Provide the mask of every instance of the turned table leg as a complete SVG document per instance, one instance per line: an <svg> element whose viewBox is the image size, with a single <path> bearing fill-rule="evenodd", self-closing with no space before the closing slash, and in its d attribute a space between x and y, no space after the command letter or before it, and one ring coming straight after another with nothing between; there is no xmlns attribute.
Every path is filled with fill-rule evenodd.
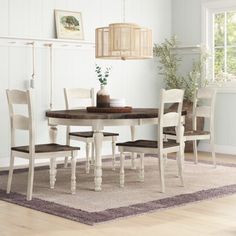
<svg viewBox="0 0 236 236"><path fill-rule="evenodd" d="M136 163L135 163L137 155L136 153L131 153L131 169L136 169ZM135 134L136 129L135 131L135 126L131 126L130 129L131 127L131 140L134 141L135 140L136 132Z"/></svg>
<svg viewBox="0 0 236 236"><path fill-rule="evenodd" d="M50 188L53 189L55 185L56 179L56 175L57 169L56 171L57 167L56 158L51 158L50 163ZM57 137L57 126L50 126L49 132L50 140L51 143L56 143Z"/></svg>
<svg viewBox="0 0 236 236"><path fill-rule="evenodd" d="M95 159L96 157L94 171L95 179L94 177L95 187L95 191L101 191L102 179L102 148L103 136L103 132L100 130L94 132L94 136L95 154Z"/></svg>

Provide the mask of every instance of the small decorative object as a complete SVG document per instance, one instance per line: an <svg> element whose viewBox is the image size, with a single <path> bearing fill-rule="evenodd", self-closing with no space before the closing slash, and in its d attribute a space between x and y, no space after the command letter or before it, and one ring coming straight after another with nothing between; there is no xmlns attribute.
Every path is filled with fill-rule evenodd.
<svg viewBox="0 0 236 236"><path fill-rule="evenodd" d="M121 98L123 99L110 99L110 107L125 107L125 99Z"/></svg>
<svg viewBox="0 0 236 236"><path fill-rule="evenodd" d="M108 92L106 91L105 87L107 84L107 78L109 77L110 73L111 67L106 67L105 71L103 74L102 69L99 65L96 64L96 68L95 71L97 75L98 79L100 83L100 89L97 93L97 107L110 107L110 96Z"/></svg>
<svg viewBox="0 0 236 236"><path fill-rule="evenodd" d="M59 10L55 10L55 15L57 34L57 38L68 39L74 39L83 40L84 38L82 21L82 17L80 12L65 11Z"/></svg>

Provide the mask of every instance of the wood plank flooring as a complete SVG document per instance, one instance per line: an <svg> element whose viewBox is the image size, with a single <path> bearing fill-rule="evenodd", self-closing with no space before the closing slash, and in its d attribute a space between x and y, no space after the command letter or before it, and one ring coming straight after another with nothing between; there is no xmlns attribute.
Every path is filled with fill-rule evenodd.
<svg viewBox="0 0 236 236"><path fill-rule="evenodd" d="M112 236L137 236L141 235L152 236L167 236L171 235L192 236L203 236L207 235L222 236L236 236L236 195L232 195L226 197L208 201L204 201L184 206L147 214L135 217L131 217L94 226L88 226L36 211L0 201L0 236L36 236L40 235L47 236L68 236L73 235L80 236ZM236 156L222 155L217 155L218 160L226 162L236 163ZM209 154L201 153L198 159L209 159ZM187 159L191 159L191 155L187 155Z"/></svg>

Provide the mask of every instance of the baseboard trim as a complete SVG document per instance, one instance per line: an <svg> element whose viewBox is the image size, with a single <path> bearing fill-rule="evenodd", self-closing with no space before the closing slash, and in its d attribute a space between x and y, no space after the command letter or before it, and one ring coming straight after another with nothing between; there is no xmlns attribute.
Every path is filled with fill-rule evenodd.
<svg viewBox="0 0 236 236"><path fill-rule="evenodd" d="M219 153L232 155L236 155L236 146L220 145L215 145L215 149L216 153ZM211 152L210 144L206 143L200 143L198 147L198 150L201 151L207 152Z"/></svg>

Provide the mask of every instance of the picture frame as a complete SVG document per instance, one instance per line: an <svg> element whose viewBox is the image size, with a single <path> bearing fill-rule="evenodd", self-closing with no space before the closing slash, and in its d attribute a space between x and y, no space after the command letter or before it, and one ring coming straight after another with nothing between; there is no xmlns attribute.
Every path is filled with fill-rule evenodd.
<svg viewBox="0 0 236 236"><path fill-rule="evenodd" d="M82 16L81 12L68 11L62 10L55 10L55 18L56 26L57 38L60 39L69 39L80 40L84 40L84 34L83 27Z"/></svg>

